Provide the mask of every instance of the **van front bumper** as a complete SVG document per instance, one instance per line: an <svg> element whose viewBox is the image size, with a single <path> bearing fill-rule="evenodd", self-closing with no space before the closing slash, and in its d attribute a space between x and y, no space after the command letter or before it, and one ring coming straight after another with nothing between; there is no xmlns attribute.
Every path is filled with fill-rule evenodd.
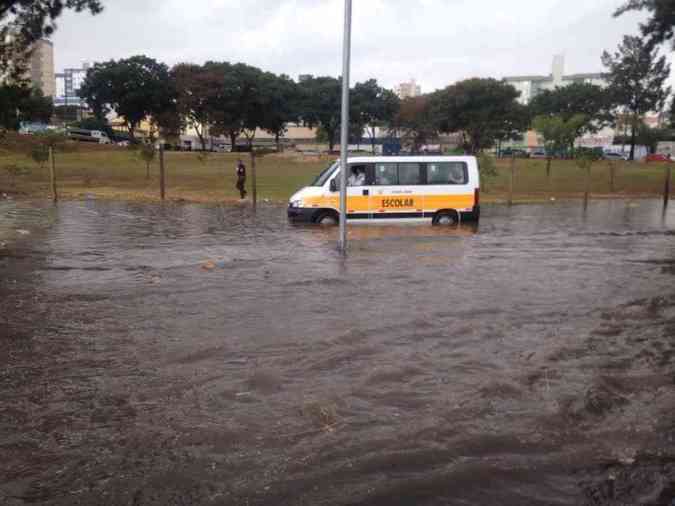
<svg viewBox="0 0 675 506"><path fill-rule="evenodd" d="M289 220L295 223L311 223L316 209L308 208L296 207L292 207L288 206L287 215Z"/></svg>

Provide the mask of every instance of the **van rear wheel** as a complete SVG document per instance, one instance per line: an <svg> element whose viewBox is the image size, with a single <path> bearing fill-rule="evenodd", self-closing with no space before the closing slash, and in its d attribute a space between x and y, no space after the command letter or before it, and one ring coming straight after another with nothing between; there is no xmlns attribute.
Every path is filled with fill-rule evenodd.
<svg viewBox="0 0 675 506"><path fill-rule="evenodd" d="M458 220L457 212L446 211L442 211L437 213L432 222L433 225L440 226L449 226L457 224Z"/></svg>
<svg viewBox="0 0 675 506"><path fill-rule="evenodd" d="M325 212L320 212L316 217L314 221L317 224L324 226L336 226L339 222L338 218L334 212L327 211Z"/></svg>

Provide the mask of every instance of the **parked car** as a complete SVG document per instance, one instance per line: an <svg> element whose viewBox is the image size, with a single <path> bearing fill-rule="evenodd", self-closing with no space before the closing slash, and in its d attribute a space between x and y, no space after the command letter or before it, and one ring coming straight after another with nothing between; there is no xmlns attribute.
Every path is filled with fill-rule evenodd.
<svg viewBox="0 0 675 506"><path fill-rule="evenodd" d="M644 161L648 163L651 162L668 162L672 161L669 155L654 153L656 154L651 154L647 155L644 159Z"/></svg>
<svg viewBox="0 0 675 506"><path fill-rule="evenodd" d="M530 158L537 159L545 159L547 158L547 154L545 151L541 150L535 150L530 154Z"/></svg>
<svg viewBox="0 0 675 506"><path fill-rule="evenodd" d="M500 151L500 158L509 158L513 157L520 158L527 158L530 156L528 152L521 149L506 148Z"/></svg>
<svg viewBox="0 0 675 506"><path fill-rule="evenodd" d="M625 161L628 159L628 156L624 154L620 153L612 152L605 152L602 156L604 160Z"/></svg>

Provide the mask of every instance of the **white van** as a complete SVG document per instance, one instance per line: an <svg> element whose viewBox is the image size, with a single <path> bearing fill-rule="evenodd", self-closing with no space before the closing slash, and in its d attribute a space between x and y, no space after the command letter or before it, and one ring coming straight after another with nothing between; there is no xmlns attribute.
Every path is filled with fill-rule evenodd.
<svg viewBox="0 0 675 506"><path fill-rule="evenodd" d="M347 215L348 221L355 222L427 221L435 225L456 223L460 221L478 221L480 216L478 163L474 156L386 156L382 157L349 157L348 162ZM289 201L288 216L291 221L324 224L337 224L339 220L339 161L333 163L322 172L311 185L302 189L293 195Z"/></svg>

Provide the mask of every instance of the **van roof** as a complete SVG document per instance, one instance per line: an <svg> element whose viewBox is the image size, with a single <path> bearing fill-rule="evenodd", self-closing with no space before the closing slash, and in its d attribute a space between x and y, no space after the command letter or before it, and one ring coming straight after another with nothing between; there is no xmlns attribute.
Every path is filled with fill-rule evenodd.
<svg viewBox="0 0 675 506"><path fill-rule="evenodd" d="M408 155L404 156L368 156L348 157L348 163L375 163L398 162L408 162L412 163L417 162L447 162L451 161L458 162L469 162L477 160L474 156L426 155Z"/></svg>

